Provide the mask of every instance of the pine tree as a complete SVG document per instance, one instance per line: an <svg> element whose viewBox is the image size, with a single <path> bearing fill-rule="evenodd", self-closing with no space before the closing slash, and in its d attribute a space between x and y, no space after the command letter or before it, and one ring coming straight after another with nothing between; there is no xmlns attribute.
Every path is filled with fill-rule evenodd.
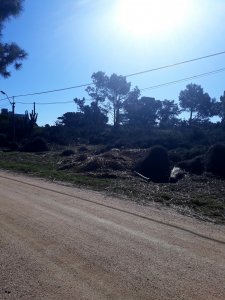
<svg viewBox="0 0 225 300"><path fill-rule="evenodd" d="M15 17L19 15L22 10L23 6L22 7L23 1L24 0L0 0L0 75L6 78L10 76L11 74L8 69L9 65L13 65L16 70L20 69L22 65L21 61L26 58L27 54L24 50L20 48L17 44L13 42L9 44L10 43L4 43L2 40L2 32L4 25L5 21L9 20L11 17Z"/></svg>

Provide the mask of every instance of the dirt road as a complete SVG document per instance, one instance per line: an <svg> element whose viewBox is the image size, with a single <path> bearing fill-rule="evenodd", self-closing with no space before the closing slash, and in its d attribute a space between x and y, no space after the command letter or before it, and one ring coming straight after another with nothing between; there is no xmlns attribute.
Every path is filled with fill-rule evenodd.
<svg viewBox="0 0 225 300"><path fill-rule="evenodd" d="M134 203L105 196L99 193L74 188L27 177L13 175L6 172L0 172L0 299L98 299L195 299L200 300L225 299L225 227L202 222L182 216L168 210L155 207L144 207L138 206Z"/></svg>

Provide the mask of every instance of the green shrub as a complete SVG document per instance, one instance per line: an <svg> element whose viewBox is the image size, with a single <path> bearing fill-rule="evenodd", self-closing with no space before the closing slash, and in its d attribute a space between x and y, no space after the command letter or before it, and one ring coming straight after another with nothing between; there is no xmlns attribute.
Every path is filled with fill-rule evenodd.
<svg viewBox="0 0 225 300"><path fill-rule="evenodd" d="M174 163L175 163L185 160L188 152L188 149L180 147L178 148L177 148L170 150L168 154L169 156L170 161Z"/></svg>
<svg viewBox="0 0 225 300"><path fill-rule="evenodd" d="M176 166L188 172L199 175L203 173L205 168L205 157L201 155L202 156L198 156L192 159L183 161L178 163Z"/></svg>
<svg viewBox="0 0 225 300"><path fill-rule="evenodd" d="M81 146L78 148L78 152L81 152L79 153L84 152L88 151L88 148L85 146Z"/></svg>
<svg viewBox="0 0 225 300"><path fill-rule="evenodd" d="M80 162L84 161L88 158L87 154L83 153L84 154L81 154L76 157L76 161Z"/></svg>
<svg viewBox="0 0 225 300"><path fill-rule="evenodd" d="M190 130L189 134L188 139L190 143L192 142L196 142L197 140L197 142L201 141L202 144L208 140L207 136L204 130L196 126L193 126Z"/></svg>
<svg viewBox="0 0 225 300"><path fill-rule="evenodd" d="M42 152L49 151L49 150L48 146L46 142L43 138L37 137L32 140L24 144L20 150L23 152Z"/></svg>
<svg viewBox="0 0 225 300"><path fill-rule="evenodd" d="M104 142L104 137L100 136L91 136L89 140L89 143L92 145L97 145L105 143Z"/></svg>
<svg viewBox="0 0 225 300"><path fill-rule="evenodd" d="M168 182L170 174L170 165L168 155L168 153L166 149L160 146L155 146L151 148L149 153L147 157L142 161L138 163L136 167L136 171L147 177L154 182Z"/></svg>
<svg viewBox="0 0 225 300"><path fill-rule="evenodd" d="M216 144L212 146L211 146L209 150L206 155L206 170L217 176L224 178L225 178L225 145L223 144Z"/></svg>
<svg viewBox="0 0 225 300"><path fill-rule="evenodd" d="M0 147L3 147L7 146L7 135L5 134L0 133Z"/></svg>
<svg viewBox="0 0 225 300"><path fill-rule="evenodd" d="M67 149L65 150L59 155L65 157L66 156L70 156L75 154L75 152L74 151L70 149Z"/></svg>
<svg viewBox="0 0 225 300"><path fill-rule="evenodd" d="M208 147L203 145L199 145L197 146L196 146L192 148L188 151L186 155L186 159L192 159L196 157L201 155L205 155L208 149Z"/></svg>
<svg viewBox="0 0 225 300"><path fill-rule="evenodd" d="M9 141L8 146L9 151L17 151L19 147L17 143L15 142L10 142Z"/></svg>

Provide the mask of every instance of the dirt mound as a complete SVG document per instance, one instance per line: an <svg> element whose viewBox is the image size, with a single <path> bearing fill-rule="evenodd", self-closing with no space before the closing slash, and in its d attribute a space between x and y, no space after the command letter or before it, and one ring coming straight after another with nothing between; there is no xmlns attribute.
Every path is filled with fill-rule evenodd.
<svg viewBox="0 0 225 300"><path fill-rule="evenodd" d="M133 169L134 159L130 156L124 154L119 151L114 151L113 150L99 154L79 154L70 158L58 162L58 168L61 170L66 170L66 169L81 173L87 173L93 176L102 176L106 173L108 177L114 178L115 177L124 177L125 172L129 172ZM124 174L119 174L122 172Z"/></svg>

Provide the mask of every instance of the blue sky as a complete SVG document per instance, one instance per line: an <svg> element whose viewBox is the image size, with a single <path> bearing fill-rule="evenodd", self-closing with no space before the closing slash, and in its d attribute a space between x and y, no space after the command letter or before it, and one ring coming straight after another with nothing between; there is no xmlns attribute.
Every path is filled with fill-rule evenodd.
<svg viewBox="0 0 225 300"><path fill-rule="evenodd" d="M20 16L6 23L2 38L6 42L16 41L29 55L20 71L12 71L12 76L7 79L1 78L1 89L11 96L63 88L91 82L91 74L100 70L109 75L113 73L124 75L207 55L225 50L225 27L224 23L225 9L225 0L180 0L183 6L177 7L177 0L166 1L162 0L67 0L24 0L24 10ZM133 87L137 85L140 89L219 69L225 68L225 54L203 60L128 78ZM142 96L150 96L161 100L166 99L173 99L178 101L179 93L188 83L193 82L201 85L210 96L218 100L225 90L225 71L214 75L142 92ZM33 101L42 103L71 101L76 97L89 97L83 88L60 92L26 97L15 98L16 106L16 112L22 113L26 110L31 111ZM58 117L67 112L76 110L75 104L66 103L51 105L37 105L38 119L38 125L54 124ZM7 107L7 100L0 100L0 108ZM172 4L163 11L163 4L167 2ZM155 3L161 2L161 13ZM143 5L145 10L139 10L138 5Z"/></svg>

